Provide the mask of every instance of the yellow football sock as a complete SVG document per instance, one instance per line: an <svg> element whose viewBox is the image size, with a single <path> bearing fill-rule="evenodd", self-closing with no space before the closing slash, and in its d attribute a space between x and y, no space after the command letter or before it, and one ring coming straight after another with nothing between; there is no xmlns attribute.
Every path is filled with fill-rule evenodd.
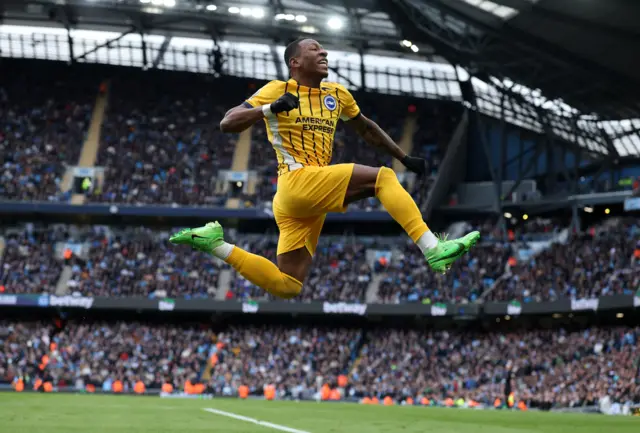
<svg viewBox="0 0 640 433"><path fill-rule="evenodd" d="M273 295L285 299L289 299L298 295L302 289L302 283L289 275L281 272L277 266L266 258L250 253L234 245L231 253L225 261L229 264L245 278L252 283L262 288Z"/></svg>
<svg viewBox="0 0 640 433"><path fill-rule="evenodd" d="M376 196L393 219L401 225L414 242L417 242L420 237L430 229L422 219L422 214L411 196L402 186L398 180L394 171L386 167L382 167L379 172L377 177L375 189Z"/></svg>

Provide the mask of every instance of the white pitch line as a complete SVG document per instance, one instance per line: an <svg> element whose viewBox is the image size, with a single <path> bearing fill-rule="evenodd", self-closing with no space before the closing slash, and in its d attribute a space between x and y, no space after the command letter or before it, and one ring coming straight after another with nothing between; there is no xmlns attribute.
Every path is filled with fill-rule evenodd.
<svg viewBox="0 0 640 433"><path fill-rule="evenodd" d="M211 408L205 408L202 410L215 414L220 415L239 420L251 423L265 427L291 433L311 433L306 431L296 429L280 425L243 416L232 413Z"/></svg>

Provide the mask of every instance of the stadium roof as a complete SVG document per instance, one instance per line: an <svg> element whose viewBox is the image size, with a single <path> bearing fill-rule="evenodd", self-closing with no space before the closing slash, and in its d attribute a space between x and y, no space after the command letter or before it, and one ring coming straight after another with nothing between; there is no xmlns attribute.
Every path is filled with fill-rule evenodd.
<svg viewBox="0 0 640 433"><path fill-rule="evenodd" d="M331 38L350 48L393 50L399 49L400 31L385 12L377 8L375 0L344 1L304 0L74 0L4 0L6 22L25 24L25 20L37 24L50 23L53 14L55 20L94 29L101 28L127 28L133 25L146 30L164 30L180 36L190 36L207 34L217 38L237 38L253 41L286 41L304 34L321 34L323 39ZM343 31L335 32L335 27L343 24ZM332 17L342 20L328 23Z"/></svg>
<svg viewBox="0 0 640 433"><path fill-rule="evenodd" d="M5 0L0 6L5 24L57 25L127 32L162 32L176 36L206 36L215 39L240 39L282 44L302 34L314 35L335 45L367 52L391 51L410 55L414 49L426 57L462 66L473 76L535 107L552 111L568 120L581 115L582 124L590 124L596 137L602 129L608 135L584 146L598 153L617 156L640 155L640 56L634 54L640 44L640 2L625 0L587 2L580 0L222 0ZM404 47L400 41L412 41ZM542 129L538 123L532 129Z"/></svg>
<svg viewBox="0 0 640 433"><path fill-rule="evenodd" d="M481 78L483 74L512 80L533 89L539 89L550 99L559 98L583 113L596 113L605 118L640 118L640 56L634 55L640 42L640 3L624 0L608 0L604 2L585 2L581 0L392 0L393 5L403 13L396 17L413 23L446 58L476 70Z"/></svg>

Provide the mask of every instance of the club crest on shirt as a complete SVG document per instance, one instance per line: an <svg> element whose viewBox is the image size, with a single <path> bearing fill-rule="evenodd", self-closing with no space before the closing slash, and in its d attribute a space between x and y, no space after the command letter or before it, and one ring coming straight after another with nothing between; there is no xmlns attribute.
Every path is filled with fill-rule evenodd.
<svg viewBox="0 0 640 433"><path fill-rule="evenodd" d="M333 111L337 108L337 104L336 100L333 96L329 95L326 95L323 101L325 106L329 111Z"/></svg>

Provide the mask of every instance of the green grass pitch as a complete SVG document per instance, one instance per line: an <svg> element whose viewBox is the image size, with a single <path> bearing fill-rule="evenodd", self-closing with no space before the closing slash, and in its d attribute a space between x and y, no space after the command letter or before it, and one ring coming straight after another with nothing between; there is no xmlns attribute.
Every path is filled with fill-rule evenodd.
<svg viewBox="0 0 640 433"><path fill-rule="evenodd" d="M516 432L565 433L611 433L640 432L640 418L555 413L479 411L414 407L365 406L353 404L301 402L270 402L257 400L243 401L232 399L194 400L164 399L152 397L52 394L30 394L0 393L0 433L171 433L176 432L273 433L280 430L207 412L203 408L211 408L280 425L292 429L312 433L342 432L353 433L401 432L406 433L496 433Z"/></svg>

